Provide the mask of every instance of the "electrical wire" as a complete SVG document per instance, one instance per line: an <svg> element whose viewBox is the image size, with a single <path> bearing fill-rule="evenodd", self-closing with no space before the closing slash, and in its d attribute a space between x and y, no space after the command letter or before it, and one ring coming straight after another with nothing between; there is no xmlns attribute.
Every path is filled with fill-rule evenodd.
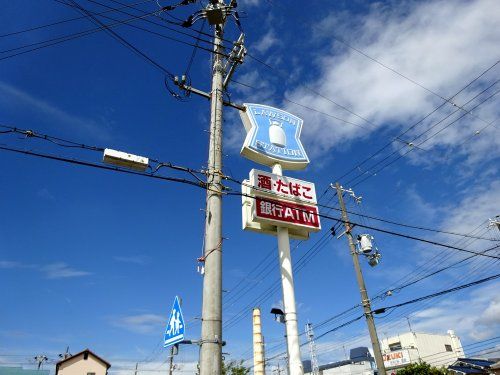
<svg viewBox="0 0 500 375"><path fill-rule="evenodd" d="M339 117L329 113L319 110L315 108L296 101L290 99L286 97L283 97L283 101L290 103L309 110L323 115L334 119L350 125L354 126L371 131L374 129L353 122ZM241 86L252 89L258 91L258 88L247 83L242 82L231 78L231 81Z"/></svg>
<svg viewBox="0 0 500 375"><path fill-rule="evenodd" d="M481 279L470 283L465 284L438 292L407 301L397 304L372 310L372 313L376 314L385 312L388 310L395 309L407 305L415 303L432 298L447 294L481 284L489 281L494 280L500 277L500 273L486 278Z"/></svg>
<svg viewBox="0 0 500 375"><path fill-rule="evenodd" d="M497 242L498 240L482 237L473 236L466 234L442 230L420 226L397 222L392 220L382 218L368 215L360 213L354 211L346 210L347 213L355 215L361 218L366 218L390 224L403 227L420 230L451 235L469 238L474 238L489 241ZM230 176L224 176L225 179L236 183L242 186L251 188L256 191L262 192L269 195L280 197L278 193L271 192L268 190L262 188L256 187L243 181L239 179L236 179ZM317 206L323 208L340 212L343 210L340 208L323 204L318 203ZM361 222L355 225L362 226Z"/></svg>
<svg viewBox="0 0 500 375"><path fill-rule="evenodd" d="M129 19L124 20L109 24L102 24L102 26L96 28L85 30L84 31L66 35L34 43L28 44L8 50L0 51L0 53L5 53L11 51L22 49L26 49L25 50L5 56L0 57L0 61L8 59L31 52L49 47L72 40L99 32L105 30L110 30L110 29L120 25L127 24L135 20L143 19L146 17L153 16L157 11L140 16L135 16ZM162 34L154 32L149 30L149 32L162 37L163 38L190 46L195 46L195 44L191 43ZM166 74L165 68L161 67L158 63L154 62L152 64ZM213 51L214 50L199 47L212 53L216 53L226 56L222 53ZM172 76L171 73L168 73L168 77ZM56 0L57 1L63 3L62 1ZM65 5L72 6L66 3ZM89 18L86 15L85 18ZM32 48L27 48L31 46Z"/></svg>
<svg viewBox="0 0 500 375"><path fill-rule="evenodd" d="M16 35L37 30L50 27L61 24L87 18L86 16L79 16L81 17L76 17L62 20L50 23L32 27L0 35L0 38L5 37ZM133 6L151 2L155 0L143 0L130 5ZM110 10L98 13L95 15L100 15L105 14L116 11L123 8L119 8L116 10ZM126 8L127 6L122 7Z"/></svg>
<svg viewBox="0 0 500 375"><path fill-rule="evenodd" d="M116 22L116 23L101 26L97 28L89 29L80 32L64 35L59 37L48 39L41 41L33 43L27 44L21 46L0 51L0 53L6 53L15 51L23 49L27 50L6 56L0 58L0 61L23 54L33 51L48 47L85 36L127 23L142 18L148 17L153 15L153 11L151 13ZM34 48L29 49L26 48L35 46L39 46ZM89 18L86 15L85 18Z"/></svg>
<svg viewBox="0 0 500 375"><path fill-rule="evenodd" d="M486 123L486 121L480 118L474 114L470 111L459 105L450 98L447 98L420 83L379 60L371 56L367 53L360 49L355 47L351 44L346 41L335 34L329 33L329 37L333 38L333 39L347 47L382 67L388 70L411 83L421 88L431 94L441 99L446 103L450 104L455 107L456 107L475 118L479 119L481 121ZM271 3L274 5L278 5L286 12L290 13L290 7L286 7L282 4L276 3ZM496 61L499 62L500 60Z"/></svg>
<svg viewBox="0 0 500 375"><path fill-rule="evenodd" d="M192 181L182 178L173 177L156 175L118 168L89 162L81 160L73 159L66 158L37 152L22 150L8 147L0 146L0 150L48 159L77 165L90 167L118 172L123 173L137 175L162 180L186 184L206 189L205 185L200 183L196 181Z"/></svg>
<svg viewBox="0 0 500 375"><path fill-rule="evenodd" d="M156 17L165 23L176 26L186 29L186 27L182 25L183 21L178 18L174 18L178 20L176 21L180 21L181 22L176 22L168 20L162 17L161 14L156 14ZM128 5L128 6L122 2L117 0L109 0L112 2L119 5L125 6L130 9L135 10L135 11L145 13L146 11L133 5ZM201 31L199 34L209 37L213 37L213 35L209 33ZM233 44L233 41L223 38L221 38L221 41L226 43ZM162 13L171 17L174 17L170 13L166 12L168 13ZM156 25L164 27L163 26L165 25L158 24Z"/></svg>
<svg viewBox="0 0 500 375"><path fill-rule="evenodd" d="M482 269L480 270L486 271L486 267L483 266L479 267L479 266L475 268L478 269ZM387 327L383 325L381 327L379 324L378 328L379 332L381 329L386 329ZM467 278L471 276L474 272L474 270L472 270L468 273L468 277ZM358 338L353 341L359 341L359 336L360 335L354 337L358 337ZM467 241L477 241L474 239L470 240L470 239ZM402 313L399 315L404 315L407 313ZM430 299L427 303L431 303ZM496 261L493 263L498 263L498 261ZM438 298L443 298L441 297L435 297ZM476 228L473 232L477 229L478 228ZM354 345L354 342L351 344ZM397 323L397 322L395 323L396 325ZM394 323L392 324L393 326L394 324ZM434 304L435 306L435 301ZM442 260L441 261L442 263ZM373 299L372 300L373 302ZM425 302L424 303L425 305Z"/></svg>
<svg viewBox="0 0 500 375"><path fill-rule="evenodd" d="M365 181L369 178L377 175L381 171L391 165L405 156L413 150L413 146L403 153L399 153L406 147L402 146L370 167L368 169L372 169L381 164L395 155L397 155L396 159L388 162L381 167L367 175L362 180L355 182L355 181L367 173L362 173L348 181L345 185L350 185L354 187ZM463 114L449 123L439 130L416 145L418 147L425 143L452 125L464 118L468 114ZM417 136L410 142L408 144L412 143L423 135L430 131L450 117L461 110L457 109L439 121ZM500 91L497 91L470 109L474 110L499 93ZM468 104L485 92L499 81L498 80L465 103L464 105Z"/></svg>
<svg viewBox="0 0 500 375"><path fill-rule="evenodd" d="M352 311L356 310L357 308L361 306L361 304L359 304L331 318L326 320L325 322L321 322L320 324L316 325L315 324L315 329L319 328L322 324L327 323L328 323L329 320L335 320L335 318L337 318L346 314L348 315L352 315ZM477 241L477 239L470 239L467 241ZM476 228L470 233L472 233L478 229ZM376 297L372 299L372 303L376 298L378 297ZM394 287L392 287L387 290L391 289L394 289ZM498 262L497 260L495 263ZM468 259L472 257L467 258ZM482 225L481 223L480 226Z"/></svg>
<svg viewBox="0 0 500 375"><path fill-rule="evenodd" d="M338 181L344 179L344 178L360 168L366 163L374 158L393 144L392 140L387 143L369 156L358 163L339 177L334 180ZM464 86L453 95L449 98L452 100L471 86L494 68L500 63L498 59L495 63L488 67L484 70L477 76L476 76ZM442 103L406 129L394 138L401 138L436 112L443 107L446 103Z"/></svg>
<svg viewBox="0 0 500 375"><path fill-rule="evenodd" d="M145 28L127 23L126 25L133 28L170 40L171 40L190 46L197 46L194 44L170 37ZM102 22L97 19L93 13L77 4L74 0L65 0L72 3L81 11L85 12L92 21L102 26L106 26ZM207 41L203 39L198 38L187 33L176 30L169 28L172 30L179 33L195 38L198 42L201 41L205 42L213 46L214 45L211 41ZM227 55L223 53L213 50L209 48L198 46L200 49L227 57ZM71 5L61 0L53 0L68 6L72 6ZM104 30L118 36L115 32L107 28ZM101 16L103 17L118 22L117 20L108 16ZM100 3L101 5L114 10L116 9ZM117 10L120 12L125 14L130 15L132 14L125 12L121 10ZM86 0L94 2L99 3L97 1L91 0ZM139 18L145 20L144 16ZM121 38L120 36L117 37Z"/></svg>
<svg viewBox="0 0 500 375"><path fill-rule="evenodd" d="M450 245L445 244L435 241L429 240L422 238L406 234L388 230L363 224L349 220L348 224L352 227L356 226L368 229L395 236L417 241L425 243L450 249L455 250L461 251L496 259L500 259L500 257L495 256L486 254L482 254L477 252ZM331 220L338 222L344 222L344 221L335 217L329 215L323 214L320 212L316 215L319 217ZM251 195L238 192L231 192L227 192L228 195L234 195L255 199L257 198ZM273 201L262 197L258 197L263 201L267 201L272 203ZM306 210L302 210L298 208L294 208L300 212L307 212Z"/></svg>
<svg viewBox="0 0 500 375"><path fill-rule="evenodd" d="M198 48L199 42L204 42L211 46L216 46L211 40L202 39L199 32L197 36L184 31L179 30L153 21L147 18L141 18L141 20L149 24L155 25L182 35L187 36L194 39L196 42L193 46L191 43L191 46ZM119 8L112 7L96 0L87 0L87 1L109 9L114 12L116 11L120 13L128 16L135 17L135 15L124 11ZM132 27L136 29L162 37L166 36L164 35L145 28L130 24L127 24L127 26ZM199 48L209 52L213 53L215 50L203 47L199 47ZM106 16L102 16L112 21L117 21L116 19ZM156 11L153 15L154 16L158 15Z"/></svg>

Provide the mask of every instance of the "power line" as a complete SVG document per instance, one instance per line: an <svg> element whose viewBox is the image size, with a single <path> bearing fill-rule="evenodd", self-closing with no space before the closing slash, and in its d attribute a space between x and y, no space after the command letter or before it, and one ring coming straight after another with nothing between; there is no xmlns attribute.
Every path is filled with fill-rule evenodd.
<svg viewBox="0 0 500 375"><path fill-rule="evenodd" d="M478 280L452 288L435 293L424 296L414 299L401 303L377 309L372 311L372 313L377 314L382 313L388 310L419 302L425 300L447 294L460 290L468 288L477 285L499 278L500 274L497 274L492 276Z"/></svg>
<svg viewBox="0 0 500 375"><path fill-rule="evenodd" d="M398 287L391 289L373 298L374 299L382 295L386 295L388 291L394 292L398 292L405 288L415 284L419 282L449 269L458 265L478 255L472 255L445 267L439 269L410 282L408 282ZM483 251L480 253L486 253L498 249L500 246L496 246Z"/></svg>
<svg viewBox="0 0 500 375"><path fill-rule="evenodd" d="M390 146L393 142L392 140L373 153L368 157L364 159L342 175L335 180L341 180L359 168L382 152ZM450 98L451 100L460 94L485 75L500 63L500 60L497 60L496 62L481 72L479 75L475 77L464 86L452 96ZM446 103L443 103L431 111L422 118L414 123L409 127L397 136L396 138L400 138L420 124L433 114L443 107Z"/></svg>
<svg viewBox="0 0 500 375"><path fill-rule="evenodd" d="M304 84L305 89L335 105L340 108L354 116L359 118L365 122L375 127L378 126L366 118L356 113L345 106L341 104L326 96L320 92L309 86ZM256 57L249 53L248 52L247 56L257 62L261 64L274 72L278 73L278 74L287 79L289 78L289 74L279 69L275 68L269 64Z"/></svg>
<svg viewBox="0 0 500 375"><path fill-rule="evenodd" d="M55 160L81 165L110 170L114 170L126 173L133 174L155 178L164 179L171 181L182 182L205 188L205 185L200 181L196 182L177 178L160 176L155 174L150 174L130 171L88 162L71 159L45 154L38 153L5 147L0 147L0 149L13 152ZM400 237L418 241L434 245L451 249L475 254L496 259L500 259L500 257L484 254L450 245L445 244L405 234L387 230L350 221L349 225L357 226ZM342 220L325 214L318 213L318 216L338 222L342 222ZM227 195L234 195L243 196L251 198L256 198L250 195L237 192L228 192ZM168 167L172 165L169 163L161 163Z"/></svg>
<svg viewBox="0 0 500 375"><path fill-rule="evenodd" d="M113 171L123 173L136 175L174 182L185 184L187 184L205 189L206 189L205 185L201 182L197 181L193 181L182 178L163 176L154 174L137 172L130 170L121 169L117 167L113 167L80 160L61 157L37 152L23 150L1 146L0 145L0 150L2 150L37 157L78 165Z"/></svg>
<svg viewBox="0 0 500 375"><path fill-rule="evenodd" d="M463 237L489 241L497 241L499 240L489 238L471 235L460 233L454 232L419 226L398 222L387 219L372 216L351 211L347 211L348 213L365 218L374 220L403 227L437 233L445 234ZM328 207L330 208L339 211L339 209L334 207Z"/></svg>
<svg viewBox="0 0 500 375"><path fill-rule="evenodd" d="M378 221L390 224L408 228L445 234L464 237L497 242L498 240L482 237L474 236L466 234L448 231L425 227L402 223L387 219L372 216L352 211L346 210L348 213L364 218L372 219ZM230 176L225 176L226 179L234 182L242 186L249 187L256 191L263 192L267 194L279 197L280 195L261 188L250 185L246 183L241 180L236 179ZM318 207L326 208L331 210L340 211L342 210L339 208L323 204L318 204Z"/></svg>
<svg viewBox="0 0 500 375"><path fill-rule="evenodd" d="M390 66L371 56L362 50L355 47L333 33L329 33L329 37L331 37L340 43L377 64L390 71L402 78L421 88L431 94L439 98L445 102L450 104L455 107L476 118L485 123L487 122L474 114L470 111L459 105L452 100L456 95L450 98L445 97L433 90L427 87L413 79L403 74ZM290 13L290 8L277 3L271 3L274 5L278 5L287 12Z"/></svg>
<svg viewBox="0 0 500 375"><path fill-rule="evenodd" d="M187 36L196 40L196 44L191 46L197 47L199 42L204 42L211 46L215 46L213 42L209 40L203 39L198 34L198 36L164 25L160 23L154 22L147 18L141 18L141 20L149 24L155 25L169 30L179 34ZM106 8L114 12L116 11L127 16L136 17L135 15L124 11L119 8L117 8L107 5L95 0L86 0L88 1ZM165 37L165 35L152 31L152 30L137 26L138 25L127 24L127 26L149 33L162 37ZM199 48L209 52L214 53L213 49L209 49L204 47L199 47ZM111 17L102 15L102 17L106 18L112 21L119 21ZM157 12L153 12L153 16L157 16ZM144 11L144 15L149 13L145 12ZM88 12L98 15L93 12ZM54 0L60 2L60 0ZM64 4L66 2L61 2Z"/></svg>
<svg viewBox="0 0 500 375"><path fill-rule="evenodd" d="M114 23L106 24L101 24L101 26L96 28L86 30L79 32L45 40L40 42L32 43L8 50L0 51L0 53L5 53L11 51L32 47L26 50L2 57L0 57L0 61L8 59L31 52L49 47L99 32L103 30L110 31L110 29L120 25L127 24L135 20L143 19L149 16L155 15L159 11L156 11L139 16L135 16L125 20L118 21ZM195 44L149 30L147 31L151 33L166 39L190 46L195 46ZM161 71L169 76L174 76L170 73L167 74L167 70L156 62L151 63ZM211 53L217 53L226 56L225 54L202 47L198 47ZM69 4L62 2L64 5L71 6ZM90 17L90 11L89 15L84 17L86 18ZM138 26L130 26L138 28L139 27Z"/></svg>
<svg viewBox="0 0 500 375"><path fill-rule="evenodd" d="M92 166L104 169L122 171L128 173L157 178L165 178L170 180L180 182L185 180L183 179L168 178L154 174L150 174L130 171L112 167L105 166L98 164L60 157L16 149L1 147L0 149L35 156L77 164L88 166ZM434 245L451 249L475 254L496 259L500 259L500 257L484 254L450 245L409 235L371 226L350 221L349 224L352 226L357 226L396 236L418 241ZM342 220L325 214L318 213L318 216L338 222L342 222ZM228 195L235 195L247 197L252 199L256 197L238 192L227 192ZM200 181L197 182L186 180L184 181L188 181L196 186L205 187L204 183ZM160 167L164 166L169 167L173 167L172 163L160 163ZM186 172L191 170L183 168ZM40 138L45 139L45 136Z"/></svg>
<svg viewBox="0 0 500 375"><path fill-rule="evenodd" d="M377 174L384 169L393 164L405 156L413 150L413 148L411 148L403 154L399 154L394 160L390 161L381 167L371 174L367 176L361 180L355 183L353 186L357 186L369 178ZM439 130L416 145L417 147L420 146L440 133L466 116L466 114L463 114ZM498 94L500 90L499 90L494 93L472 108L471 111L477 108L484 103ZM395 151L388 156L371 167L372 168L378 165L403 149L403 147L396 151ZM442 120L415 138L416 139L430 130L439 124ZM362 175L358 175L347 183L350 184ZM459 111L458 109L446 117L447 118ZM485 91L484 89L480 94L476 95L471 101ZM499 81L497 81L493 84L495 84Z"/></svg>
<svg viewBox="0 0 500 375"><path fill-rule="evenodd" d="M85 16L79 16L81 17L76 17L58 21L50 23L32 27L0 35L0 38L5 37L16 35L45 28L65 23L83 19L88 18ZM151 2L155 0L144 0L130 5L139 5ZM114 10L110 10L98 13L95 15L100 15L116 11L123 8L119 8ZM126 8L127 6L122 7Z"/></svg>
<svg viewBox="0 0 500 375"><path fill-rule="evenodd" d="M79 32L71 34L64 35L59 37L53 38L38 42L22 45L22 46L0 51L0 53L5 53L27 48L29 47L38 46L36 47L0 58L0 61L23 54L33 51L52 46L58 44L85 36L104 30L134 21L135 20L153 15L153 12L145 15L133 17L132 18L120 21L110 24L101 26L97 28L89 29Z"/></svg>
<svg viewBox="0 0 500 375"><path fill-rule="evenodd" d="M353 122L339 117L334 115L317 109L290 99L286 97L283 97L283 100L290 103L301 107L309 110L326 116L342 122L347 124L371 131L374 129ZM247 83L246 83L232 79L231 81L241 86L253 89L254 90L258 90L258 88Z"/></svg>
<svg viewBox="0 0 500 375"><path fill-rule="evenodd" d="M114 3L136 11L141 13L145 15L146 11L142 9L137 7L133 4L128 5L122 2L115 0L109 0ZM168 20L164 18L158 13L154 15L162 21L168 24L176 26L181 27L186 30L186 26L183 26L182 21L181 23ZM200 34L211 38L214 36L211 34L203 31L203 30L198 33ZM233 41L223 38L221 38L221 41L226 43L233 44ZM153 23L156 25L161 27L165 27L169 29L168 27L160 23ZM165 14L171 17L174 17L169 13L167 12L163 14ZM90 1L92 0L87 0Z"/></svg>
<svg viewBox="0 0 500 375"><path fill-rule="evenodd" d="M471 270L468 274L470 276L474 271L475 270ZM467 241L476 241L475 239L471 240L470 239ZM481 269L485 270L486 269L485 267L481 267ZM473 230L472 233L477 230L477 228ZM392 325L397 324L397 321L396 323L392 323ZM402 315L406 314L407 313L402 313ZM499 262L497 261L493 262L495 263ZM391 287L393 289L397 287ZM378 296L374 298L374 299L378 297ZM360 340L356 340L354 341L358 341ZM431 258L430 262L432 260ZM380 326L379 327L380 329ZM354 343L353 344L354 346Z"/></svg>

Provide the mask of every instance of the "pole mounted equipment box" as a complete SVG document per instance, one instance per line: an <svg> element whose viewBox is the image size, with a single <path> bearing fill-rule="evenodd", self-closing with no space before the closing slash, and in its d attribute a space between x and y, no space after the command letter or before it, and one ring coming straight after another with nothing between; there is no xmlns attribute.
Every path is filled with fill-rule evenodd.
<svg viewBox="0 0 500 375"><path fill-rule="evenodd" d="M206 17L210 25L218 25L224 23L225 18L225 14L224 9L223 9L218 5L215 6L211 4L209 4L206 10Z"/></svg>
<svg viewBox="0 0 500 375"><path fill-rule="evenodd" d="M106 148L103 155L103 162L117 166L123 167L143 172L148 168L149 164L149 159L145 157L132 154L124 152Z"/></svg>

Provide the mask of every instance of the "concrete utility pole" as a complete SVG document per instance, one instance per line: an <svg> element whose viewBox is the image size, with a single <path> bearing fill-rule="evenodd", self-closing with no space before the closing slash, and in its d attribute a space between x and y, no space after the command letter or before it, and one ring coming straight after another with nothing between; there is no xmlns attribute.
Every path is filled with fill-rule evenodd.
<svg viewBox="0 0 500 375"><path fill-rule="evenodd" d="M368 295L363 277L355 244L351 231L351 226L349 222L343 197L343 190L339 183L335 184L340 207L342 211L342 220L344 221L345 229L345 233L347 237L354 265L357 280L360 291L363 308L367 323L371 341L377 367L380 375L385 375L386 373L380 346L373 317L371 310L370 300Z"/></svg>
<svg viewBox="0 0 500 375"><path fill-rule="evenodd" d="M290 250L290 242L288 228L277 226L278 247L282 286L287 344L288 362L289 375L303 375L303 367L301 359L296 308L293 277L291 253ZM282 177L282 168L280 164L275 164L271 172Z"/></svg>
<svg viewBox="0 0 500 375"><path fill-rule="evenodd" d="M253 341L254 363L254 375L265 375L265 362L264 345L262 333L261 317L261 313L260 308L253 308Z"/></svg>
<svg viewBox="0 0 500 375"><path fill-rule="evenodd" d="M212 79L210 133L207 179L206 215L205 230L205 243L204 254L205 268L203 284L202 323L200 350L200 375L219 375L222 371L222 239L222 126L224 65L222 53L224 52L222 44L224 25L227 17L223 16L222 23L214 25L214 46ZM207 6L213 8L222 8L226 4L221 0L211 0Z"/></svg>

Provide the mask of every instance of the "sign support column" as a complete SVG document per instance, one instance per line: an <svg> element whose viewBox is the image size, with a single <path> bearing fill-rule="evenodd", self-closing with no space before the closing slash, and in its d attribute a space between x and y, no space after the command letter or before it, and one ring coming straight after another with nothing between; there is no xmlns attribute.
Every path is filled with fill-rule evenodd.
<svg viewBox="0 0 500 375"><path fill-rule="evenodd" d="M288 358L289 364L289 375L303 375L303 367L301 359L296 307L295 298L290 243L288 228L277 226L278 249L281 275L286 332ZM278 163L273 166L272 173L282 176L282 166Z"/></svg>

